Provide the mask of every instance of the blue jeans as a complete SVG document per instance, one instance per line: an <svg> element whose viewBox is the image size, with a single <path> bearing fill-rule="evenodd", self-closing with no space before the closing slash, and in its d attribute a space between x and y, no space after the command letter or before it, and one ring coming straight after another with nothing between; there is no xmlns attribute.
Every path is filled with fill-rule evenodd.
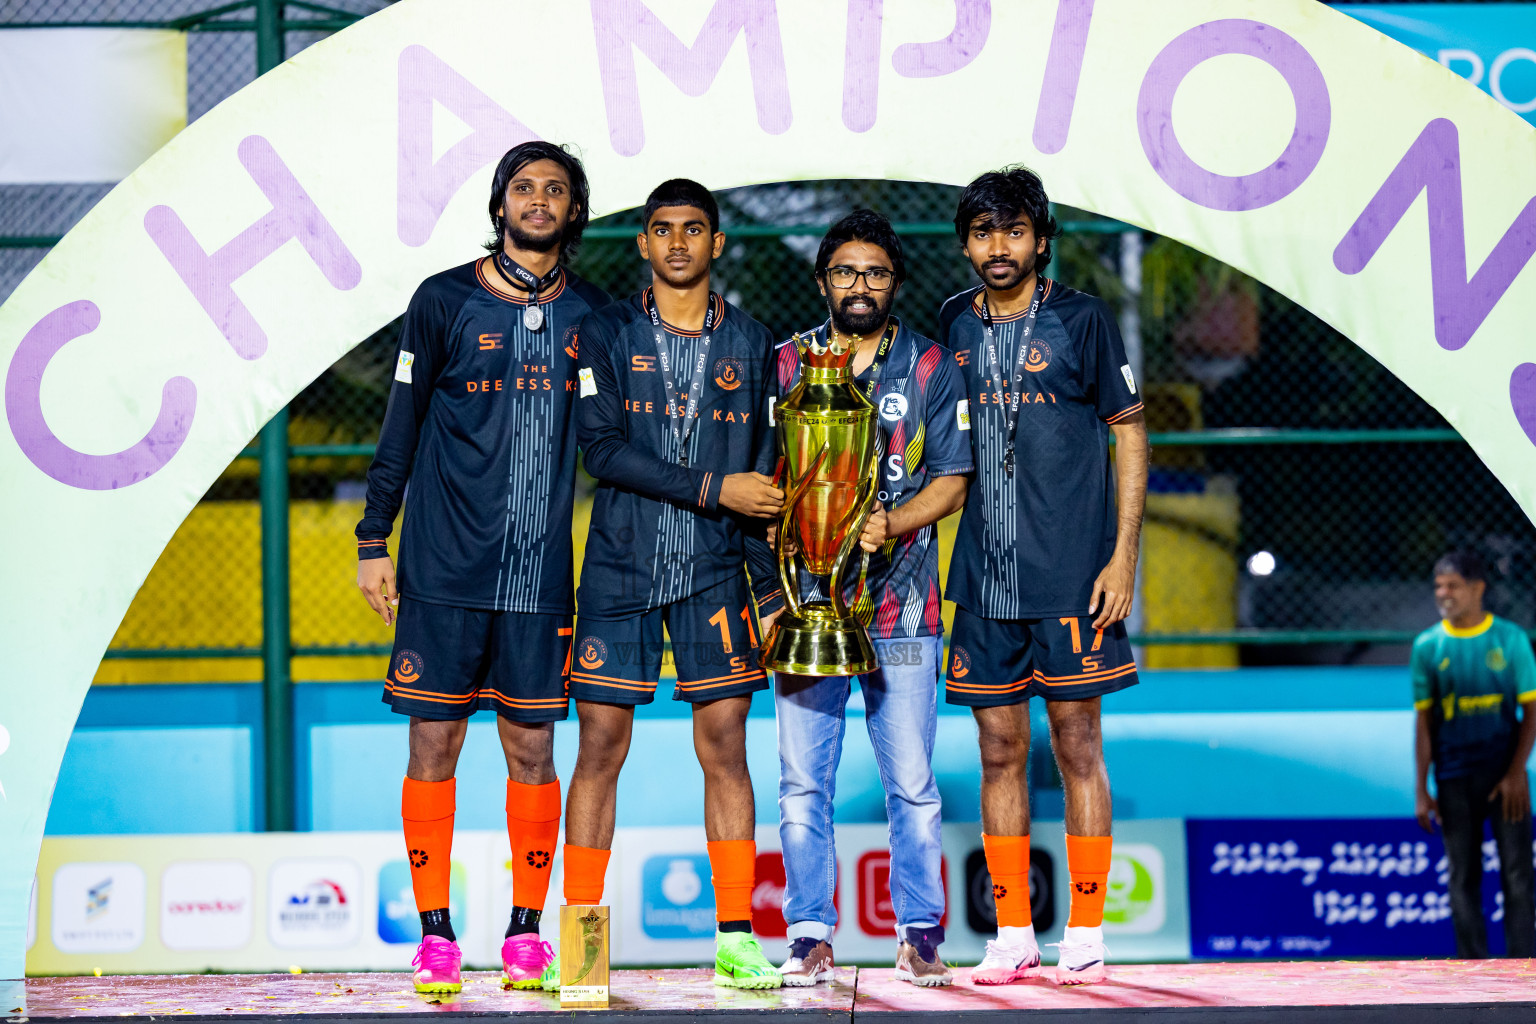
<svg viewBox="0 0 1536 1024"><path fill-rule="evenodd" d="M873 641L881 669L866 676L809 678L779 674L775 686L780 769L780 835L787 881L783 909L790 940L801 937L830 941L838 918L833 899L838 881L832 818L835 780L846 725L845 710L853 679L858 678L866 703L866 723L885 793L891 852L890 887L899 938L905 938L906 928L939 926L944 911L940 797L931 764L935 735L938 672L943 650L940 636Z"/></svg>

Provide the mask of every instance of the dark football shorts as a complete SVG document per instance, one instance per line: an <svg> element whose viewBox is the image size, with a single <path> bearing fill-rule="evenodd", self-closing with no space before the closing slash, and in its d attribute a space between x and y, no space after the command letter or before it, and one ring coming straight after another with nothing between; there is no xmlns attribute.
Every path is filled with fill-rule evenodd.
<svg viewBox="0 0 1536 1024"><path fill-rule="evenodd" d="M613 621L579 615L573 649L569 693L576 700L633 705L653 702L663 663L663 624L671 641L677 680L672 699L699 703L756 692L768 688L767 674L758 665L759 645L746 576L740 574L705 591L627 619Z"/></svg>
<svg viewBox="0 0 1536 1024"><path fill-rule="evenodd" d="M569 715L566 689L572 629L570 615L527 613L460 608L414 601L402 596L398 608L395 642L382 700L399 713L434 720L461 720L481 709L490 709L511 720L531 723L563 720Z"/></svg>
<svg viewBox="0 0 1536 1024"><path fill-rule="evenodd" d="M946 674L946 701L951 704L982 707L1014 705L1037 695L1051 702L1089 699L1123 689L1138 683L1136 667L1123 623L1116 623L1100 631L1093 627L1094 616L1017 620L984 619L957 606Z"/></svg>

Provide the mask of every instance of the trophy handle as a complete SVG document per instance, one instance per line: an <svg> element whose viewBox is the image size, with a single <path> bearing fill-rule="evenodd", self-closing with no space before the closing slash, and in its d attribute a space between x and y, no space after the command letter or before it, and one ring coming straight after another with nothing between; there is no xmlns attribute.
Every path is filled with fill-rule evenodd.
<svg viewBox="0 0 1536 1024"><path fill-rule="evenodd" d="M780 524L776 553L780 579L786 607L792 615L798 616L801 610L797 582L798 577L793 565L793 555L788 553L787 537L793 532L794 511L830 453L830 445L825 443L798 482L788 483ZM789 472L787 460L785 460L784 471L787 477Z"/></svg>
<svg viewBox="0 0 1536 1024"><path fill-rule="evenodd" d="M834 562L829 579L829 597L835 614L846 619L851 615L842 595L841 573L872 511L879 472L880 447L878 443L872 446L869 466L859 486L859 493L849 512L853 522L845 537ZM869 552L862 552L861 577L867 572Z"/></svg>

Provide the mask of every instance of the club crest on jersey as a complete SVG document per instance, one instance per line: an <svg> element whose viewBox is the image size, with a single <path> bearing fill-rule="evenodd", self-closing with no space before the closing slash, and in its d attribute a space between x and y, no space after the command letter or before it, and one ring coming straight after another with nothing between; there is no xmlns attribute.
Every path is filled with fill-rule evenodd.
<svg viewBox="0 0 1536 1024"><path fill-rule="evenodd" d="M573 359L578 358L579 349L578 344L578 326L572 325L565 330L563 344L564 350L569 357Z"/></svg>
<svg viewBox="0 0 1536 1024"><path fill-rule="evenodd" d="M952 658L949 671L949 678L956 680L961 679L968 675L971 669L971 660L969 654L962 648L955 646L952 650Z"/></svg>
<svg viewBox="0 0 1536 1024"><path fill-rule="evenodd" d="M738 389L743 381L741 365L735 358L723 357L716 361L714 368L714 382L721 389L728 392Z"/></svg>
<svg viewBox="0 0 1536 1024"><path fill-rule="evenodd" d="M1052 351L1045 342L1031 340L1025 362L1025 369L1031 372L1040 372L1048 366L1052 356Z"/></svg>
<svg viewBox="0 0 1536 1024"><path fill-rule="evenodd" d="M578 662L583 669L594 670L602 666L606 661L608 654L606 646L602 640L594 636L587 636L582 639L578 646Z"/></svg>
<svg viewBox="0 0 1536 1024"><path fill-rule="evenodd" d="M392 674L397 682L405 684L414 683L421 678L423 671L423 661L420 655L413 650L405 649L396 654L395 665Z"/></svg>
<svg viewBox="0 0 1536 1024"><path fill-rule="evenodd" d="M896 422L903 418L908 410L908 402L905 396L896 392L884 395L880 400L879 409L881 418L888 422Z"/></svg>

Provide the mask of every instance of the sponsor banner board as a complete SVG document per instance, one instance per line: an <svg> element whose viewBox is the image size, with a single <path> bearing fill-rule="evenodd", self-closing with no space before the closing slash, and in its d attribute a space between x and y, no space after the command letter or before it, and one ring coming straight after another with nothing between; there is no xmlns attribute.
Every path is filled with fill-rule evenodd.
<svg viewBox="0 0 1536 1024"><path fill-rule="evenodd" d="M36 901L38 920L26 967L31 973L236 971L403 970L421 934L403 844L397 832L316 833L52 838L44 841ZM613 963L699 965L713 960L714 896L702 827L618 828L605 886ZM1119 961L1188 957L1183 823L1176 820L1119 821L1104 927ZM839 962L879 964L894 960L897 923L890 892L890 840L884 824L839 826L835 946ZM513 896L507 837L502 831L460 831L455 834L449 904L468 967L495 968ZM995 932L995 912L977 824L944 825L945 959L974 964ZM1057 941L1067 915L1068 882L1061 822L1038 822L1032 839L1032 903L1042 942ZM760 826L752 916L756 933L775 963L788 954L783 912L786 877L776 826ZM563 864L555 857L547 909L561 903ZM552 913L545 918L545 938L558 941Z"/></svg>
<svg viewBox="0 0 1536 1024"><path fill-rule="evenodd" d="M1447 890L1448 868L1441 835L1425 833L1414 819L1374 819L1221 820L1193 818L1187 822L1190 880L1191 943L1193 956L1223 959L1243 958L1448 957L1456 953ZM1502 899L1497 853L1490 839L1483 846L1483 902L1491 955L1503 955Z"/></svg>

